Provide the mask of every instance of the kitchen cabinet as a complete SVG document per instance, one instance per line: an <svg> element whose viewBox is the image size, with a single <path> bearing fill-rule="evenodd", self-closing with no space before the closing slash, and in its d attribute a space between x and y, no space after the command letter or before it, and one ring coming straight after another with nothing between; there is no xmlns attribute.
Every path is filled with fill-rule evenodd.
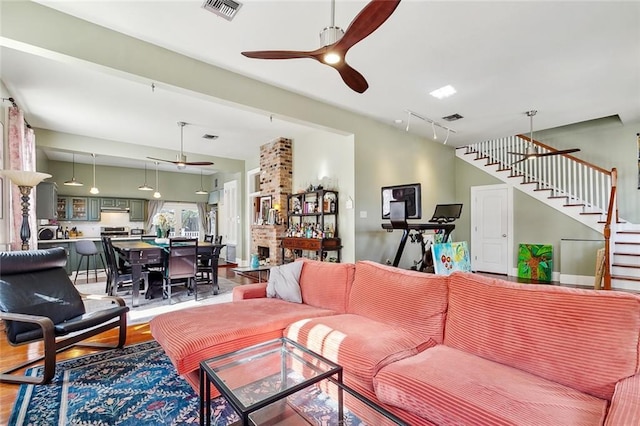
<svg viewBox="0 0 640 426"><path fill-rule="evenodd" d="M67 262L65 266L65 269L68 275L74 276L78 266L81 256L76 253L75 246L77 240L71 239L73 240L55 241L50 242L46 241L38 241L38 249L45 249L57 247L61 247L65 249L67 256ZM105 258L103 252L103 247L101 241L94 241L95 244L98 251L98 256L91 256L90 259L89 270L91 271L96 268L95 264L97 261L97 267L98 271L104 269L103 261ZM86 260L83 261L82 269L86 271ZM93 279L92 272L89 278Z"/></svg>
<svg viewBox="0 0 640 426"><path fill-rule="evenodd" d="M323 261L327 260L340 262L341 248L341 242L338 236L338 192L326 190L318 190L288 195L287 229L285 237L282 241L283 257L284 262L291 261L298 257L313 257ZM329 252L335 253L329 257Z"/></svg>
<svg viewBox="0 0 640 426"><path fill-rule="evenodd" d="M54 182L40 182L36 188L36 215L37 219L57 219L57 184Z"/></svg>
<svg viewBox="0 0 640 426"><path fill-rule="evenodd" d="M59 221L88 221L88 197L57 197L57 217Z"/></svg>
<svg viewBox="0 0 640 426"><path fill-rule="evenodd" d="M101 199L99 198L88 198L88 209L87 220L92 221L100 221L101 218L100 213L100 203Z"/></svg>
<svg viewBox="0 0 640 426"><path fill-rule="evenodd" d="M130 213L130 221L135 222L133 221L138 221L142 222L146 221L146 200L131 199L127 201L129 201Z"/></svg>
<svg viewBox="0 0 640 426"><path fill-rule="evenodd" d="M107 208L117 208L126 209L130 207L130 200L121 198L101 198L100 207Z"/></svg>

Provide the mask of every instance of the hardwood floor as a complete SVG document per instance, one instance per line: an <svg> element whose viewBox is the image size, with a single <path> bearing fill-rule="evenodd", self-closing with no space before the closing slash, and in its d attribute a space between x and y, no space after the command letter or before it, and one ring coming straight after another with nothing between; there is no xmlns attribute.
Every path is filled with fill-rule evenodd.
<svg viewBox="0 0 640 426"><path fill-rule="evenodd" d="M35 358L42 353L42 343L35 343L14 347L8 344L4 335L0 339L0 356L2 367L18 364L29 357ZM12 384L0 383L0 425L8 425L9 417L20 385L16 384ZM127 327L127 338L126 345L130 345L143 342L148 341L153 339L150 332L148 323L132 325ZM72 348L59 354L57 359L62 360L98 352L98 349L78 347L72 347ZM229 268L219 268L219 275L239 284L246 284L254 282L250 277L237 275ZM107 331L87 341L113 343L117 341L117 329ZM32 364L30 367L43 364L42 362ZM19 371L23 373L24 369Z"/></svg>

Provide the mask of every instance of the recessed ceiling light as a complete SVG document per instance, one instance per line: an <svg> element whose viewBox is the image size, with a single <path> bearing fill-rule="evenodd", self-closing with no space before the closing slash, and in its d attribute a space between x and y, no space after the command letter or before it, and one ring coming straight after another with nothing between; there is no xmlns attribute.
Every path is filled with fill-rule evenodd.
<svg viewBox="0 0 640 426"><path fill-rule="evenodd" d="M450 96L456 93L456 92L455 88L450 85L445 85L447 86L442 87L431 92L430 91L430 95L439 99L442 99Z"/></svg>
<svg viewBox="0 0 640 426"><path fill-rule="evenodd" d="M401 119L395 119L394 122L396 124L402 124L403 122L403 120Z"/></svg>

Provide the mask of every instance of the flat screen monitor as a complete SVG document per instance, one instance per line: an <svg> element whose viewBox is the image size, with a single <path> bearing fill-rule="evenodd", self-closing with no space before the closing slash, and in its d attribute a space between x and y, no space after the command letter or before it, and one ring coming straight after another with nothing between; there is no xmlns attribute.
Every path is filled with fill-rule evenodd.
<svg viewBox="0 0 640 426"><path fill-rule="evenodd" d="M415 184L399 185L382 187L381 190L382 212L382 219L390 219L391 207L391 201L404 201L406 208L406 219L421 219L421 183L415 183Z"/></svg>

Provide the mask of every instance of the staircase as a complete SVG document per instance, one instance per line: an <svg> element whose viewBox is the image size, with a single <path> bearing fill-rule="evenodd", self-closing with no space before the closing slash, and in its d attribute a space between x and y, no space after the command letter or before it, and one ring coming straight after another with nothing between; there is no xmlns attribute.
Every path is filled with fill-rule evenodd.
<svg viewBox="0 0 640 426"><path fill-rule="evenodd" d="M583 161L568 154L539 157L534 161L516 161L522 158L508 153L513 152L525 153L528 146L534 145L539 153L555 152L555 149L523 135L518 135L456 148L456 156L517 189L526 193L540 201L587 226L605 235L606 246L605 269L605 288L610 288L640 291L640 226L628 223L617 217L616 188L616 169L609 171Z"/></svg>

